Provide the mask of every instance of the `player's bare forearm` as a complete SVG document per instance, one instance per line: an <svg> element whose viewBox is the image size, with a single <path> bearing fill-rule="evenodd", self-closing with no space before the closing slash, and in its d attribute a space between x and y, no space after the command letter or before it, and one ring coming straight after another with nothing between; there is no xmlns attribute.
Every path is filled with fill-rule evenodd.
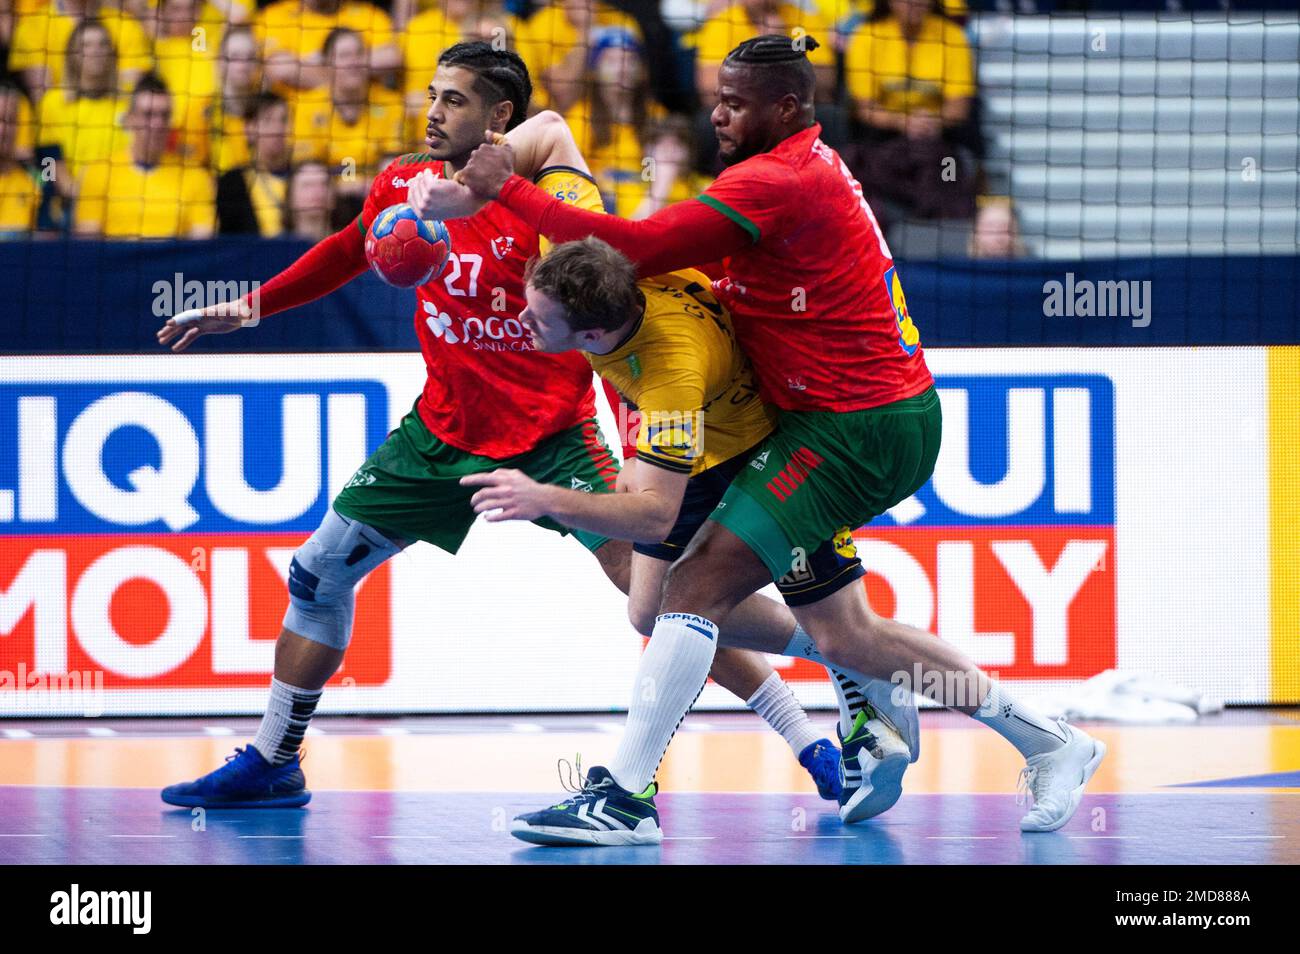
<svg viewBox="0 0 1300 954"><path fill-rule="evenodd" d="M514 164L516 172L522 176L531 179L544 169L560 166L568 166L589 174L589 169L567 123L558 112L544 109L505 135L514 152Z"/></svg>
<svg viewBox="0 0 1300 954"><path fill-rule="evenodd" d="M680 508L688 476L660 468L638 468L638 476L624 492L609 494L584 492L537 482L522 472L509 468L464 476L459 482L463 486L480 488L471 496L471 505L475 512L485 514L488 521L531 520L548 517L568 527L600 534L614 538L642 542L660 542L670 533Z"/></svg>
<svg viewBox="0 0 1300 954"><path fill-rule="evenodd" d="M665 539L671 531L681 505L680 495L675 501L652 491L636 491L614 494L587 493L550 485L547 490L547 515L563 525L613 538L645 543L658 543Z"/></svg>

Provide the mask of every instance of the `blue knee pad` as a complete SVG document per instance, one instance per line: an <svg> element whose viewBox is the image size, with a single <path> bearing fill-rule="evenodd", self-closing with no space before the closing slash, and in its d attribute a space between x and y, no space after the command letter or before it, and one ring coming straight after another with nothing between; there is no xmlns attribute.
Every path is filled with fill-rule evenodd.
<svg viewBox="0 0 1300 954"><path fill-rule="evenodd" d="M401 547L370 526L342 516L331 508L317 530L296 552L290 566L288 585L290 600L283 622L284 628L303 637L338 650L346 650L351 638L355 587L367 574L400 551Z"/></svg>

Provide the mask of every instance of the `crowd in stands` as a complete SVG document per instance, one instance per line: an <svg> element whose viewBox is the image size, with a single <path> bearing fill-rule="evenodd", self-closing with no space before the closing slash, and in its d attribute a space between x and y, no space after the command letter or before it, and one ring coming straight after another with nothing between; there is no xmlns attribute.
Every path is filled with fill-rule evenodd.
<svg viewBox="0 0 1300 954"><path fill-rule="evenodd" d="M618 0L384 0L278 0L259 6L252 0L0 0L0 237L198 238L239 233L319 239L357 214L372 176L392 157L422 148L428 84L443 48L474 37L505 44L525 58L536 86L534 109L556 109L569 123L611 211L634 219L698 194L719 170L709 119L718 66L731 48L750 35L775 32L816 38L817 112L826 142L840 150L886 230L911 219L964 223L973 255L1020 254L1019 238L981 244L975 215L994 217L985 231L1014 232L1014 212L1003 201L980 199L979 136L973 56L963 29L965 0Z"/></svg>

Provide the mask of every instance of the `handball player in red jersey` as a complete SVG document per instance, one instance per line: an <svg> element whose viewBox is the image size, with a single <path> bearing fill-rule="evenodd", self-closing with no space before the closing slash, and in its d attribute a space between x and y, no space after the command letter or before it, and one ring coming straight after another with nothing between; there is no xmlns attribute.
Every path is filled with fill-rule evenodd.
<svg viewBox="0 0 1300 954"><path fill-rule="evenodd" d="M837 153L822 142L813 114L814 73L804 53L816 40L767 34L741 42L720 66L713 124L726 170L700 196L634 222L563 206L515 174L509 147L481 145L461 172L463 185L445 184L448 204L466 188L480 201L494 198L554 242L596 236L630 257L647 276L722 258L726 274L714 287L732 315L738 341L753 363L762 397L780 410L776 427L669 573L653 635L637 679L681 679L692 690L703 684L713 656L718 626L750 594L775 579L797 619L830 664L911 687L914 665L922 672L922 690L937 702L958 709L1004 736L1028 760L1022 776L1034 803L1019 825L1025 831L1057 830L1072 817L1106 747L1067 722L1045 719L941 639L871 612L862 584L818 589L812 603L799 598L812 584L862 575L860 562L848 573L834 543L843 527L860 527L921 489L933 471L941 442L940 405L889 249L860 188ZM622 790L635 793L648 784L682 715L657 709L641 715L635 710L610 772ZM848 783L867 761L856 725L840 726Z"/></svg>
<svg viewBox="0 0 1300 954"><path fill-rule="evenodd" d="M472 488L460 486L460 477L504 467L518 469L539 482L613 493L619 468L597 429L591 366L578 354L548 354L535 350L517 315L524 309L524 265L541 250L537 231L493 202L470 217L447 223L453 248L446 268L418 290L414 327L429 374L415 406L340 492L318 529L294 555L288 579L289 604L276 648L270 701L255 739L210 775L163 789L163 801L185 807L296 807L309 802L299 749L325 683L338 670L351 637L355 587L368 573L418 539L456 554L473 523ZM202 334L229 332L328 294L367 270L363 239L374 218L387 207L407 200L412 181L448 177L461 167L488 128L498 135L521 125L532 91L526 67L517 54L470 41L444 50L431 85L425 152L400 156L375 177L359 219L309 250L293 265L261 286L259 300L212 306L195 315L168 320L157 339L181 352ZM839 796L839 750L816 733L791 692L758 653L730 649L714 671L718 681L745 700L789 741L825 798ZM529 122L542 133L522 137L520 160L544 190L591 209L601 209L600 197L570 136L551 135L559 118L549 113ZM779 603L756 597L736 619L759 637L788 641L796 623ZM593 533L574 532L616 585L627 591L631 546ZM571 530L546 517L534 522L567 535Z"/></svg>

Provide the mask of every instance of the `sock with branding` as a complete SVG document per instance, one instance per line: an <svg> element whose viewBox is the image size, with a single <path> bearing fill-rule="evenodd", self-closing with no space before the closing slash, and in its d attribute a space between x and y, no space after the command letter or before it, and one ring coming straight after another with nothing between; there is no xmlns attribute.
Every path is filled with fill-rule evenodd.
<svg viewBox="0 0 1300 954"><path fill-rule="evenodd" d="M1024 703L1013 698L1001 684L995 682L979 709L971 715L976 721L991 728L1010 742L1026 757L1055 750L1068 741L1058 723L1046 718Z"/></svg>
<svg viewBox="0 0 1300 954"><path fill-rule="evenodd" d="M855 672L828 665L812 639L802 627L796 624L792 637L782 654L789 657L809 659L825 667L830 674L839 710L839 724L841 735L848 737L858 712L869 704L862 688L872 681L867 677Z"/></svg>
<svg viewBox="0 0 1300 954"><path fill-rule="evenodd" d="M322 694L322 690L307 690L294 687L272 678L270 699L261 724L252 744L263 757L273 765L286 764L298 752L313 713Z"/></svg>
<svg viewBox="0 0 1300 954"><path fill-rule="evenodd" d="M640 793L650 784L677 728L704 687L716 650L718 629L715 624L704 618L684 613L671 613L657 617L651 638L639 662L625 731L609 769L618 785L633 793Z"/></svg>
<svg viewBox="0 0 1300 954"><path fill-rule="evenodd" d="M772 672L747 701L747 706L762 718L788 742L797 758L811 744L822 738L812 725L806 713L795 697L791 689L777 672Z"/></svg>

